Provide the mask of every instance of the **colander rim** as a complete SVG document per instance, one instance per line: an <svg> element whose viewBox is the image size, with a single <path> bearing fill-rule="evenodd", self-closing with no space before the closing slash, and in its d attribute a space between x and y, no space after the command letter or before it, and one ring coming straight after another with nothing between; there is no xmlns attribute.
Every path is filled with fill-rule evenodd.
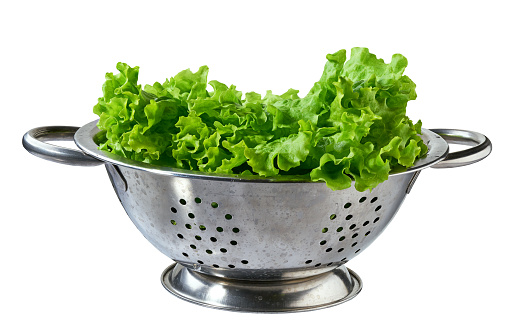
<svg viewBox="0 0 519 332"><path fill-rule="evenodd" d="M292 182L301 183L324 184L324 181L315 182L301 176L289 175L280 175L273 177L264 177L257 175L249 175L221 174L175 168L151 164L133 160L98 149L98 145L94 142L94 138L100 131L97 125L98 120L94 120L79 128L74 135L74 139L75 143L82 152L91 157L106 163L154 173L162 175L222 181L258 182L269 183L276 182L283 183ZM439 135L422 127L422 132L421 136L424 142L429 148L427 155L417 160L413 166L404 170L396 172L391 172L388 176L394 176L419 171L432 166L440 162L447 157L449 150L448 143Z"/></svg>

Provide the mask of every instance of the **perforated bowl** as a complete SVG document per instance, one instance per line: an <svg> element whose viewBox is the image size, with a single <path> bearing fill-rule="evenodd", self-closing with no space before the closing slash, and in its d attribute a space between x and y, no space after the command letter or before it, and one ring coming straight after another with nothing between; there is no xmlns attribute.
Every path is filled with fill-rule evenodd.
<svg viewBox="0 0 519 332"><path fill-rule="evenodd" d="M417 161L414 166L401 173L391 174L388 180L377 186L373 191L359 192L353 188L333 192L323 183L309 182L287 177L266 178L211 174L162 167L129 160L97 149L93 137L98 131L95 120L81 128L69 127L42 127L31 130L24 136L23 143L28 151L45 159L73 165L91 165L104 164L120 201L133 223L156 248L175 262L162 273L162 283L171 293L191 302L221 309L257 312L280 312L310 310L338 304L354 297L362 287L360 278L343 265L365 250L385 229L399 208L422 169L429 167L457 167L478 161L490 154L491 144L486 137L478 133L456 130L423 130L423 138L429 149L427 156ZM82 152L55 146L44 142L50 139L72 140L72 136ZM475 146L467 150L448 154L448 144L440 135L449 141Z"/></svg>

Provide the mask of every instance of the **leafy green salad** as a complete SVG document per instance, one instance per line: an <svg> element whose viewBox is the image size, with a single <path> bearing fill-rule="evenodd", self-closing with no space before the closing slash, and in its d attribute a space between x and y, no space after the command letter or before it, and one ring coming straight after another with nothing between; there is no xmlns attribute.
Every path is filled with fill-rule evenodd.
<svg viewBox="0 0 519 332"><path fill-rule="evenodd" d="M405 115L408 101L416 99L415 85L411 79L403 74L408 62L404 56L395 53L388 65L365 48L353 48L348 61L345 49L328 55L322 76L304 97L298 97L298 90L290 89L279 96L269 91L263 96L255 92L242 93L233 85L229 86L215 80L208 81L208 66L202 66L194 73L188 69L180 72L163 83L142 86L138 84L139 67L131 67L124 63L117 63L118 74L107 73L102 96L94 107L94 113L99 116L98 126L104 136L98 148L133 160L176 168L226 174L255 175L266 177L293 175L313 181L324 181L331 190L347 189L353 184L357 191L370 190L387 179L390 172L412 166L416 159L427 154L427 148L420 137L421 121L414 123Z"/></svg>

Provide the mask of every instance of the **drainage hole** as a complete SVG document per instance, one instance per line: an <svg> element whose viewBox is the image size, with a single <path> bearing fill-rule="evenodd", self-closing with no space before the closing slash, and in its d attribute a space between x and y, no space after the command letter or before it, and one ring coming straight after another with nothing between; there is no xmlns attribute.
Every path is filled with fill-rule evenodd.
<svg viewBox="0 0 519 332"><path fill-rule="evenodd" d="M372 232L369 231L365 233L365 236L367 236Z"/></svg>
<svg viewBox="0 0 519 332"><path fill-rule="evenodd" d="M226 214L225 217L225 219L230 220L232 219L232 215L230 214Z"/></svg>
<svg viewBox="0 0 519 332"><path fill-rule="evenodd" d="M347 257L344 258L340 260L344 262L347 261Z"/></svg>
<svg viewBox="0 0 519 332"><path fill-rule="evenodd" d="M181 254L184 255L186 257L188 257L188 254L184 252Z"/></svg>
<svg viewBox="0 0 519 332"><path fill-rule="evenodd" d="M322 233L324 233L328 232L328 228L323 228L322 231Z"/></svg>
<svg viewBox="0 0 519 332"><path fill-rule="evenodd" d="M185 226L187 229L191 229L193 227L189 224L185 224Z"/></svg>
<svg viewBox="0 0 519 332"><path fill-rule="evenodd" d="M200 241L201 240L203 239L199 236L197 235L196 234L195 239Z"/></svg>
<svg viewBox="0 0 519 332"><path fill-rule="evenodd" d="M331 214L330 216L330 220L332 220L336 219L336 214Z"/></svg>
<svg viewBox="0 0 519 332"><path fill-rule="evenodd" d="M329 266L330 266L334 263L332 262L331 262L326 265Z"/></svg>
<svg viewBox="0 0 519 332"><path fill-rule="evenodd" d="M241 263L244 264L248 264L248 261L246 260L242 260Z"/></svg>
<svg viewBox="0 0 519 332"><path fill-rule="evenodd" d="M358 236L358 233L356 233L352 235L352 238L354 238Z"/></svg>
<svg viewBox="0 0 519 332"><path fill-rule="evenodd" d="M343 241L345 238L345 236L341 236L339 239L339 241Z"/></svg>
<svg viewBox="0 0 519 332"><path fill-rule="evenodd" d="M362 197L359 201L361 203L363 203L367 198L366 197Z"/></svg>
<svg viewBox="0 0 519 332"><path fill-rule="evenodd" d="M376 200L377 202L378 197L375 197L369 202L374 203Z"/></svg>
<svg viewBox="0 0 519 332"><path fill-rule="evenodd" d="M369 223L369 221L365 221L363 224L363 226L367 226Z"/></svg>
<svg viewBox="0 0 519 332"><path fill-rule="evenodd" d="M233 245L237 245L237 241L233 240L229 242L231 243L229 244Z"/></svg>
<svg viewBox="0 0 519 332"><path fill-rule="evenodd" d="M199 260L197 260L198 263L202 265L204 264L203 261Z"/></svg>
<svg viewBox="0 0 519 332"><path fill-rule="evenodd" d="M357 253L362 249L358 249L354 252Z"/></svg>
<svg viewBox="0 0 519 332"><path fill-rule="evenodd" d="M215 237L211 237L210 240L213 242L217 242L217 239Z"/></svg>
<svg viewBox="0 0 519 332"><path fill-rule="evenodd" d="M327 247L326 252L328 252L332 251L332 248L328 248Z"/></svg>
<svg viewBox="0 0 519 332"><path fill-rule="evenodd" d="M177 225L177 224L175 220L171 220L171 224L173 225Z"/></svg>
<svg viewBox="0 0 519 332"><path fill-rule="evenodd" d="M211 207L216 208L218 207L218 203L214 202L212 202L211 205Z"/></svg>
<svg viewBox="0 0 519 332"><path fill-rule="evenodd" d="M215 264L211 265L216 268L219 268L219 265Z"/></svg>
<svg viewBox="0 0 519 332"><path fill-rule="evenodd" d="M190 245L190 246L192 249L196 249L197 247L193 244Z"/></svg>
<svg viewBox="0 0 519 332"><path fill-rule="evenodd" d="M349 228L351 230L353 230L356 226L356 224L352 224Z"/></svg>
<svg viewBox="0 0 519 332"><path fill-rule="evenodd" d="M223 232L223 228L222 227L218 227L215 229L219 232Z"/></svg>
<svg viewBox="0 0 519 332"><path fill-rule="evenodd" d="M357 242L355 242L350 246L353 247L357 245Z"/></svg>
<svg viewBox="0 0 519 332"><path fill-rule="evenodd" d="M196 218L194 217L196 216L192 213L188 213L188 217L192 219Z"/></svg>
<svg viewBox="0 0 519 332"><path fill-rule="evenodd" d="M374 223L378 222L380 219L378 216L377 218L374 218L376 219L372 222Z"/></svg>
<svg viewBox="0 0 519 332"><path fill-rule="evenodd" d="M228 267L231 268L235 268L235 266L231 264L229 264Z"/></svg>
<svg viewBox="0 0 519 332"><path fill-rule="evenodd" d="M178 235L177 233L177 237L181 239L183 239L183 235L179 233Z"/></svg>
<svg viewBox="0 0 519 332"><path fill-rule="evenodd" d="M210 250L206 250L207 255L208 254L212 254L213 252Z"/></svg>
<svg viewBox="0 0 519 332"><path fill-rule="evenodd" d="M342 252L344 249L345 248L342 248L338 249L338 252Z"/></svg>
<svg viewBox="0 0 519 332"><path fill-rule="evenodd" d="M343 227L338 227L340 228L336 228L338 229L335 231L340 232L343 230Z"/></svg>
<svg viewBox="0 0 519 332"><path fill-rule="evenodd" d="M306 264L310 264L312 261L313 260L308 260L304 263Z"/></svg>
<svg viewBox="0 0 519 332"><path fill-rule="evenodd" d="M186 200L182 199L179 200L180 204L185 205L186 205Z"/></svg>
<svg viewBox="0 0 519 332"><path fill-rule="evenodd" d="M350 208L352 204L350 203L346 203L344 206L345 209L349 208L349 206Z"/></svg>
<svg viewBox="0 0 519 332"><path fill-rule="evenodd" d="M175 207L171 207L171 211L174 213L177 213L177 209Z"/></svg>
<svg viewBox="0 0 519 332"><path fill-rule="evenodd" d="M380 210L382 206L380 205L376 207L375 210L375 211L379 211Z"/></svg>
<svg viewBox="0 0 519 332"><path fill-rule="evenodd" d="M226 253L227 251L227 249L223 248L222 248L219 250L223 253Z"/></svg>
<svg viewBox="0 0 519 332"><path fill-rule="evenodd" d="M353 216L351 214L349 215L344 219L348 220L352 219Z"/></svg>
<svg viewBox="0 0 519 332"><path fill-rule="evenodd" d="M200 230L205 231L206 229L207 228L203 225L200 225L199 228Z"/></svg>
<svg viewBox="0 0 519 332"><path fill-rule="evenodd" d="M235 227L236 228L234 228L231 230L235 233L238 233L239 231L239 229Z"/></svg>
<svg viewBox="0 0 519 332"><path fill-rule="evenodd" d="M318 263L313 266L317 267L321 266L321 263Z"/></svg>
<svg viewBox="0 0 519 332"><path fill-rule="evenodd" d="M202 202L201 198L197 197L194 199L195 203L200 204Z"/></svg>
<svg viewBox="0 0 519 332"><path fill-rule="evenodd" d="M326 244L326 240L322 240L320 243L320 245L322 245Z"/></svg>

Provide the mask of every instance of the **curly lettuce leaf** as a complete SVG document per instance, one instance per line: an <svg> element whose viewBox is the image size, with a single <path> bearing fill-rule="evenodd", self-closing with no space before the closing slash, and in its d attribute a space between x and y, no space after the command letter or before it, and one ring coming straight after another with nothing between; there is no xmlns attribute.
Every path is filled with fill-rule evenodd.
<svg viewBox="0 0 519 332"><path fill-rule="evenodd" d="M186 69L161 83L156 82L143 88L138 83L139 67L131 67L123 63L117 63L117 74L107 73L102 88L103 95L94 107L94 113L99 116L98 124L104 138L99 145L100 149L138 161L207 172L254 175L269 177L283 175L303 176L313 181L323 181L333 190L342 190L354 186L358 191L370 190L387 179L392 169L412 166L416 160L427 153L427 148L420 137L421 121L414 123L406 114L407 102L416 99L416 86L412 80L403 74L408 63L406 58L396 53L388 64L379 59L366 48L353 48L349 60L344 49L327 55L323 73L305 97L300 97L298 90L290 89L279 96L268 90L264 97L255 92L242 93L235 86L208 79L208 67L203 65L196 72Z"/></svg>

